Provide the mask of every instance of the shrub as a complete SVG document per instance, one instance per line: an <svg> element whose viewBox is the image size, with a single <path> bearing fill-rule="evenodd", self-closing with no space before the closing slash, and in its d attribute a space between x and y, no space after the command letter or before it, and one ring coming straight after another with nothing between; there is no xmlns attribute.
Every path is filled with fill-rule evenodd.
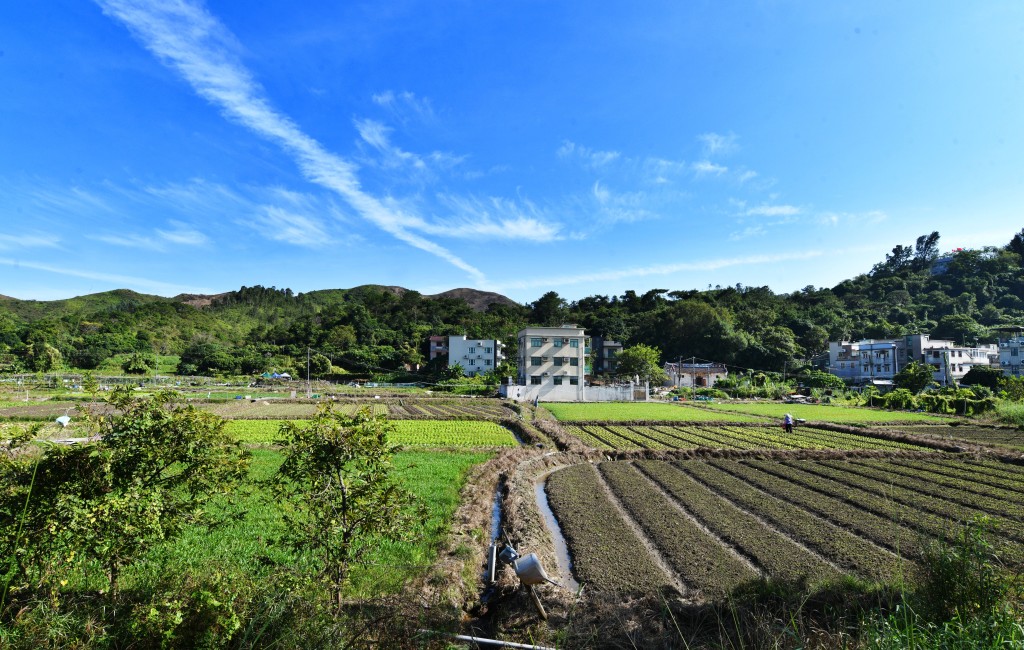
<svg viewBox="0 0 1024 650"><path fill-rule="evenodd" d="M917 402L912 392L905 388L898 388L883 396L882 401L884 407L891 410L913 410L917 408Z"/></svg>

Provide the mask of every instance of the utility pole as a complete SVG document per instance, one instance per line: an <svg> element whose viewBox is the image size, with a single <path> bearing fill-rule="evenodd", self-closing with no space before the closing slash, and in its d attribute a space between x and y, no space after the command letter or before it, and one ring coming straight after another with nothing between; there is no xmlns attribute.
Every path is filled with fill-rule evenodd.
<svg viewBox="0 0 1024 650"><path fill-rule="evenodd" d="M310 349L308 345L307 348L307 398L311 398L312 396L310 380Z"/></svg>
<svg viewBox="0 0 1024 650"><path fill-rule="evenodd" d="M691 399L695 401L696 380L695 357L691 357Z"/></svg>

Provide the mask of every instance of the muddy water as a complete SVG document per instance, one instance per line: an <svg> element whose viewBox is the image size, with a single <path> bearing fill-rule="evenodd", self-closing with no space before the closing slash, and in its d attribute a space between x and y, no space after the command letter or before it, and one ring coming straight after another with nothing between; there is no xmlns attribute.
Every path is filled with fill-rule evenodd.
<svg viewBox="0 0 1024 650"><path fill-rule="evenodd" d="M498 543L501 530L502 511L501 504L502 489L500 485L496 490L492 508L492 512L490 524L490 539L492 543Z"/></svg>
<svg viewBox="0 0 1024 650"><path fill-rule="evenodd" d="M538 478L535 483L535 499L539 510L552 538L558 568L548 568L547 572L554 580L564 587L575 592L579 590L579 584L572 574L572 563L568 548L558 523L550 507L544 487L549 473Z"/></svg>

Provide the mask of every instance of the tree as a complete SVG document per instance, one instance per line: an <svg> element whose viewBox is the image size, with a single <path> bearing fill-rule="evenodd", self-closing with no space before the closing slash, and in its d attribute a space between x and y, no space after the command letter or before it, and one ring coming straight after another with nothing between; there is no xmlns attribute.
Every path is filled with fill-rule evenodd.
<svg viewBox="0 0 1024 650"><path fill-rule="evenodd" d="M659 384L665 380L667 376L660 364L661 351L656 347L652 347L641 343L632 347L623 349L616 357L616 376L623 377L630 377L638 376L641 382L648 381L653 384Z"/></svg>
<svg viewBox="0 0 1024 650"><path fill-rule="evenodd" d="M934 367L916 361L912 361L896 374L893 379L894 385L898 388L904 388L915 394L919 393L933 381Z"/></svg>
<svg viewBox="0 0 1024 650"><path fill-rule="evenodd" d="M118 591L121 567L178 534L186 524L209 525L213 523L208 507L210 500L231 493L247 475L250 454L223 431L224 420L208 412L176 404L171 392L138 399L129 387L120 387L108 398L113 414L91 412L86 419L100 439L92 444L69 447L57 445L46 448L34 468L31 462L7 464L6 490L0 491L0 556L12 539L8 532L15 526L19 531L14 543L24 559L12 576L25 578L35 574L38 584L54 579L49 563L58 551L100 566L105 572L111 596ZM12 510L9 497L20 493L32 495L15 499L16 510Z"/></svg>
<svg viewBox="0 0 1024 650"><path fill-rule="evenodd" d="M295 548L311 551L320 562L319 576L339 609L343 603L343 594L352 568L371 547L365 543L368 539L395 539L407 537L415 514L408 506L413 503L413 496L401 487L392 476L391 456L399 448L389 444L388 437L395 429L383 416L372 416L366 407L352 417L335 411L329 402L305 426L289 421L281 427L284 460L272 483L273 490L284 505L288 539Z"/></svg>
<svg viewBox="0 0 1024 650"><path fill-rule="evenodd" d="M60 351L55 347L41 340L37 340L26 347L26 362L29 368L38 372L48 372L60 369L63 364L63 357Z"/></svg>
<svg viewBox="0 0 1024 650"><path fill-rule="evenodd" d="M99 390L99 382L93 373L88 371L83 373L82 384L82 389L94 398Z"/></svg>
<svg viewBox="0 0 1024 650"><path fill-rule="evenodd" d="M1007 246L1007 250L1015 253L1024 259L1024 228L1020 232L1016 233Z"/></svg>
<svg viewBox="0 0 1024 650"><path fill-rule="evenodd" d="M975 365L962 377L961 384L972 386L983 386L995 391L998 389L1000 382L1004 375L999 367Z"/></svg>
<svg viewBox="0 0 1024 650"><path fill-rule="evenodd" d="M846 383L839 377L830 373L812 369L798 377L799 381L809 387L815 388L836 389L841 390L846 388Z"/></svg>
<svg viewBox="0 0 1024 650"><path fill-rule="evenodd" d="M541 325L554 326L561 324L564 320L566 315L566 301L559 296L557 292L553 291L549 291L536 301L531 304L530 321Z"/></svg>
<svg viewBox="0 0 1024 650"><path fill-rule="evenodd" d="M327 374L331 372L331 360L326 356L319 353L311 355L309 359L309 371L312 376L317 377Z"/></svg>
<svg viewBox="0 0 1024 650"><path fill-rule="evenodd" d="M130 355L122 364L123 371L128 374L143 375L157 368L157 361L152 355L135 352Z"/></svg>

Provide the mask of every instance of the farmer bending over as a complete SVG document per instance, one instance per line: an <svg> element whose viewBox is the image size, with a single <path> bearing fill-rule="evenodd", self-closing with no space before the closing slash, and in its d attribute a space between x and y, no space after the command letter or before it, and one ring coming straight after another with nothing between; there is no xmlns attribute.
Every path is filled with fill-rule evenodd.
<svg viewBox="0 0 1024 650"><path fill-rule="evenodd" d="M784 421L783 423L784 429L786 433L792 433L794 420L792 415L788 413L784 415Z"/></svg>

